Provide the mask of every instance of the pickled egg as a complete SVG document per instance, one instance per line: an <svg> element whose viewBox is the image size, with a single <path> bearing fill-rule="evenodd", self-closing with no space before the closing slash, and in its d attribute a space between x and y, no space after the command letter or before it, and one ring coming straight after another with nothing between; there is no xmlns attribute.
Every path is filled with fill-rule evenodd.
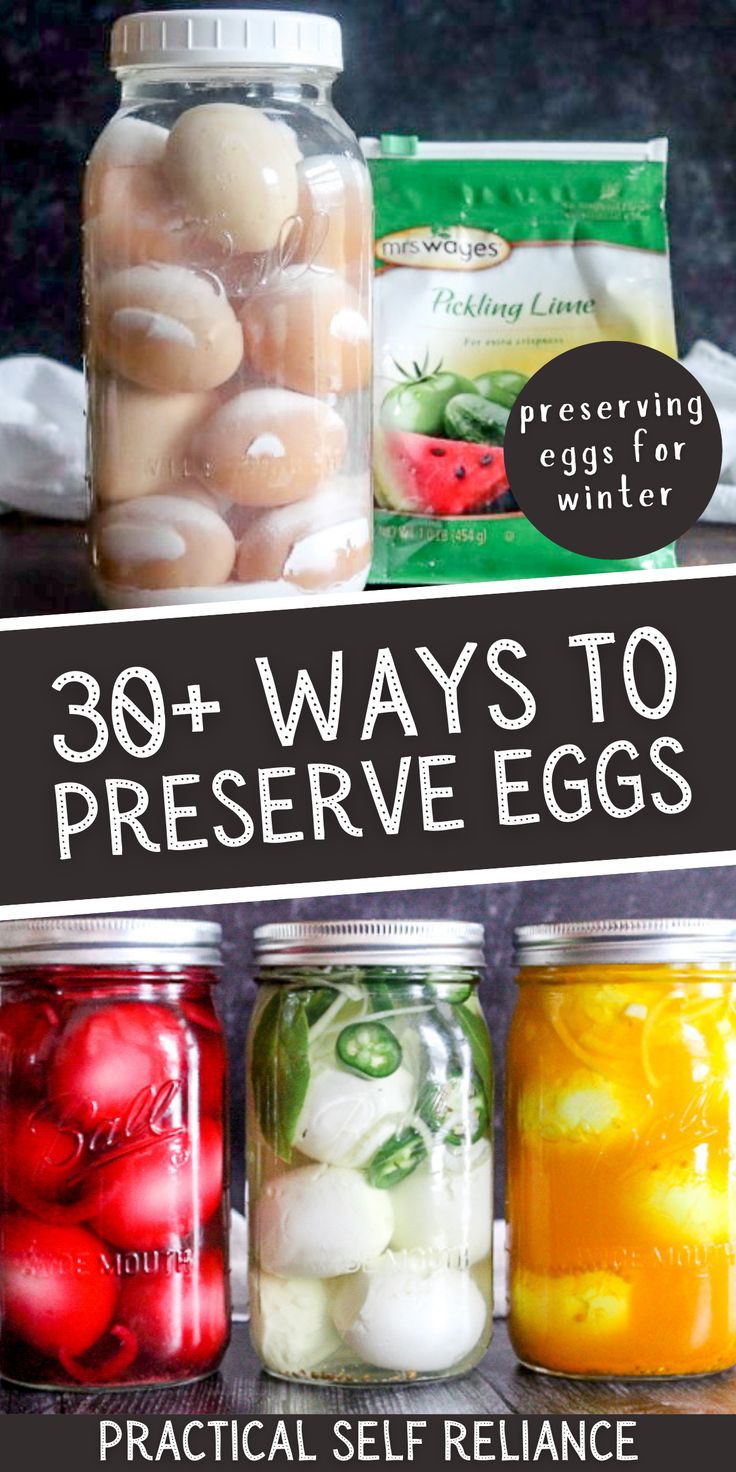
<svg viewBox="0 0 736 1472"><path fill-rule="evenodd" d="M184 201L189 214L219 237L227 233L236 251L255 252L272 250L276 245L285 222L295 214L298 197L297 166L293 144L281 125L273 122L256 108L232 103L210 103L188 109L176 122L167 141L164 166L173 193Z"/></svg>
<svg viewBox="0 0 736 1472"><path fill-rule="evenodd" d="M204 494L173 492L168 494L158 494L113 506L101 513L96 523L95 540L97 566L103 580L117 587L148 590L219 586L227 580L232 570L235 554L235 544L231 531Z"/></svg>
<svg viewBox="0 0 736 1472"><path fill-rule="evenodd" d="M349 583L368 570L371 553L371 507L368 477L346 477L337 477L307 499L246 517L237 553L236 577L241 582L286 581L307 592Z"/></svg>
<svg viewBox="0 0 736 1472"><path fill-rule="evenodd" d="M622 1334L628 1327L631 1286L622 1276L602 1270L557 1276L520 1271L511 1274L511 1310L517 1327L524 1335L563 1338L567 1348L588 1346L596 1347L603 1336Z"/></svg>
<svg viewBox="0 0 736 1472"><path fill-rule="evenodd" d="M313 1159L336 1166L364 1167L383 1143L406 1124L415 1100L416 1088L414 1078L406 1068L400 1067L388 1077L375 1079L351 1074L342 1068L326 1066L312 1072L303 1106L296 1125L295 1142L300 1151Z"/></svg>
<svg viewBox="0 0 736 1472"><path fill-rule="evenodd" d="M207 393L158 394L114 378L104 378L93 389L98 411L92 418L91 462L93 489L101 502L123 501L163 491L172 485L185 480L189 472L188 447L196 427L202 422L212 401Z"/></svg>
<svg viewBox="0 0 736 1472"><path fill-rule="evenodd" d="M387 1246L392 1232L393 1218L389 1193L370 1186L358 1170L316 1165L296 1169L273 1179L265 1185L255 1210L255 1242L262 1267L269 1273L288 1278L330 1278L355 1271L381 1254Z"/></svg>
<svg viewBox="0 0 736 1472"><path fill-rule="evenodd" d="M556 1086L528 1086L520 1093L518 1103L518 1119L521 1129L530 1134L536 1134L549 1141L564 1140L570 1141L601 1140L632 1126L636 1122L627 1116L627 1099L612 1081L591 1076L582 1071Z"/></svg>
<svg viewBox="0 0 736 1472"><path fill-rule="evenodd" d="M313 155L298 165L298 215L301 222L301 237L297 252L298 258L309 263L340 270L370 258L372 215L370 183L366 167L361 161L347 156Z"/></svg>
<svg viewBox="0 0 736 1472"><path fill-rule="evenodd" d="M212 388L227 381L240 365L243 349L242 330L216 276L174 265L148 264L112 273L102 281L96 294L91 323L92 341L112 368L141 386L165 392L186 392Z"/></svg>
<svg viewBox="0 0 736 1472"><path fill-rule="evenodd" d="M446 1168L443 1158L424 1162L393 1189L394 1229L391 1244L392 1248L442 1254L444 1261L453 1266L473 1265L489 1255L492 1243L492 1171L490 1147L486 1146L482 1155L472 1169L452 1170Z"/></svg>
<svg viewBox="0 0 736 1472"><path fill-rule="evenodd" d="M298 267L283 271L269 288L247 299L240 312L244 336L246 357L257 373L267 380L301 392L319 396L354 392L368 384L371 366L371 336L369 323L356 292L340 275L312 269L301 271Z"/></svg>
<svg viewBox="0 0 736 1472"><path fill-rule="evenodd" d="M348 1347L371 1365L392 1370L431 1373L449 1369L471 1354L483 1334L487 1316L486 1305L479 1289L469 1273L402 1254L388 1253L384 1259L351 1276L337 1291L333 1315L335 1326Z"/></svg>
<svg viewBox="0 0 736 1472"><path fill-rule="evenodd" d="M628 1192L628 1206L637 1216L640 1230L647 1228L655 1242L722 1242L733 1238L736 1227L736 1198L725 1177L707 1176L684 1164L665 1161L631 1179Z"/></svg>
<svg viewBox="0 0 736 1472"><path fill-rule="evenodd" d="M202 478L208 486L240 503L262 507L283 505L303 498L338 468L346 453L347 435L344 423L334 409L319 400L284 388L251 388L235 396L214 412L194 438L193 453Z"/></svg>

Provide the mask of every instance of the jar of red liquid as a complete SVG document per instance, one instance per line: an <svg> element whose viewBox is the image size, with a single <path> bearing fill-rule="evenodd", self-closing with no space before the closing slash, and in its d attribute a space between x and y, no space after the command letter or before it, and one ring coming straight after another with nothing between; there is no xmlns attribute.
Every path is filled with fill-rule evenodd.
<svg viewBox="0 0 736 1472"><path fill-rule="evenodd" d="M190 1381L213 1372L225 1350L229 1332L226 1152L226 1050L211 996L219 959L220 926L208 923L151 919L93 918L10 922L0 925L0 1375L26 1385L48 1387L142 1386Z"/></svg>

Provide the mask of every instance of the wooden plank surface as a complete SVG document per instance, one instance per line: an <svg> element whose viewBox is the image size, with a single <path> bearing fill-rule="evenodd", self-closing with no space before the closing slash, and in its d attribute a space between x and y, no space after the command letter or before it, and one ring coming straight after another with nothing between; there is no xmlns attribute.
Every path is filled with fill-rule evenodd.
<svg viewBox="0 0 736 1472"><path fill-rule="evenodd" d="M0 518L0 617L87 611L100 608L90 580L83 527L71 524L36 520L12 515ZM681 565L703 565L736 562L736 527L701 525L694 528L679 542L679 558Z"/></svg>
<svg viewBox="0 0 736 1472"><path fill-rule="evenodd" d="M476 1415L486 1417L507 1413L540 1414L590 1414L736 1413L736 1371L688 1380L658 1380L625 1382L579 1381L534 1374L517 1365L504 1323L497 1321L492 1345L478 1368L462 1379L408 1387L377 1386L364 1390L291 1384L264 1375L250 1346L247 1325L235 1324L232 1341L220 1372L204 1381L174 1389L140 1391L55 1394L22 1390L0 1381L0 1413L79 1414L118 1417L164 1414L207 1416L308 1414L320 1412L337 1415Z"/></svg>

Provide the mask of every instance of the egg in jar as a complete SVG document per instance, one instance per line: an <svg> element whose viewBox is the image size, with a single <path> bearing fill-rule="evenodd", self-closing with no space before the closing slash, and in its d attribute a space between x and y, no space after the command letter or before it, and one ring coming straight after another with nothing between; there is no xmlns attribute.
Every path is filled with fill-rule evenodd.
<svg viewBox="0 0 736 1472"><path fill-rule="evenodd" d="M136 266L107 275L98 287L91 313L91 341L110 368L138 385L162 392L188 392L210 389L226 382L236 372L243 355L242 329L216 275L174 265L149 264Z"/></svg>
<svg viewBox="0 0 736 1472"><path fill-rule="evenodd" d="M274 249L285 224L296 212L298 197L297 166L292 140L283 129L256 108L237 103L207 103L186 110L174 124L166 145L164 169L173 193L184 201L190 214L216 238L227 237L236 251L257 253Z"/></svg>
<svg viewBox="0 0 736 1472"><path fill-rule="evenodd" d="M148 261L173 262L181 260L185 249L183 233L185 222L182 210L170 194L162 165L168 134L167 129L130 115L110 124L101 136L90 157L85 178L85 239L88 262L92 270L139 264Z"/></svg>
<svg viewBox="0 0 736 1472"><path fill-rule="evenodd" d="M193 454L203 482L221 494L229 495L236 502L259 507L281 506L309 495L325 478L338 470L347 449L347 433L343 420L331 406L315 398L277 387L247 388L216 409L194 438Z"/></svg>
<svg viewBox="0 0 736 1472"><path fill-rule="evenodd" d="M94 387L95 411L92 417L91 466L98 498L102 503L119 502L164 491L187 478L189 471L188 449L193 435L212 405L208 393L156 393L120 379L99 375Z"/></svg>
<svg viewBox="0 0 736 1472"><path fill-rule="evenodd" d="M367 476L351 477L342 474L329 481L304 500L270 510L250 511L244 508L229 515L228 520L239 540L235 576L243 583L284 581L298 591L313 591L352 584L367 575L370 560L372 535L370 486Z"/></svg>
<svg viewBox="0 0 736 1472"><path fill-rule="evenodd" d="M312 265L348 272L362 272L371 252L371 201L369 181L361 161L346 155L315 154L307 157L298 165L298 199L299 241L296 251L297 258Z"/></svg>
<svg viewBox="0 0 736 1472"><path fill-rule="evenodd" d="M103 582L122 589L145 590L172 590L186 588L216 587L226 582L233 568L236 546L231 532L206 493L177 490L162 494L155 494L114 505L99 514L95 528L96 567Z"/></svg>
<svg viewBox="0 0 736 1472"><path fill-rule="evenodd" d="M317 396L350 394L368 386L371 364L371 329L356 291L339 274L290 266L273 280L267 289L248 298L240 310L247 359L260 377L288 388Z"/></svg>

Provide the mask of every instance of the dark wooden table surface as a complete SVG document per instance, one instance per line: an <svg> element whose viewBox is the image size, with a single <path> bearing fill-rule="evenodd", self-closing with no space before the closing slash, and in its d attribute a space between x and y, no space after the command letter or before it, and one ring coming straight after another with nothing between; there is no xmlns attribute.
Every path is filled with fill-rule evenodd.
<svg viewBox="0 0 736 1472"><path fill-rule="evenodd" d="M79 525L37 520L11 515L0 518L0 616L22 616L87 611L100 608L89 578L83 529ZM736 562L736 527L701 525L694 528L679 542L679 558L682 565L703 565Z"/></svg>
<svg viewBox="0 0 736 1472"><path fill-rule="evenodd" d="M314 1387L283 1382L264 1375L249 1344L247 1325L237 1323L221 1372L204 1381L171 1390L61 1394L25 1391L0 1381L0 1413L85 1414L115 1417L180 1414L195 1416L277 1415L317 1413L374 1416L397 1414L413 1415L586 1414L736 1413L736 1371L686 1381L586 1382L536 1375L518 1366L509 1344L505 1324L497 1320L492 1345L478 1369L461 1380L410 1387L375 1386L368 1390L350 1390L343 1387Z"/></svg>

